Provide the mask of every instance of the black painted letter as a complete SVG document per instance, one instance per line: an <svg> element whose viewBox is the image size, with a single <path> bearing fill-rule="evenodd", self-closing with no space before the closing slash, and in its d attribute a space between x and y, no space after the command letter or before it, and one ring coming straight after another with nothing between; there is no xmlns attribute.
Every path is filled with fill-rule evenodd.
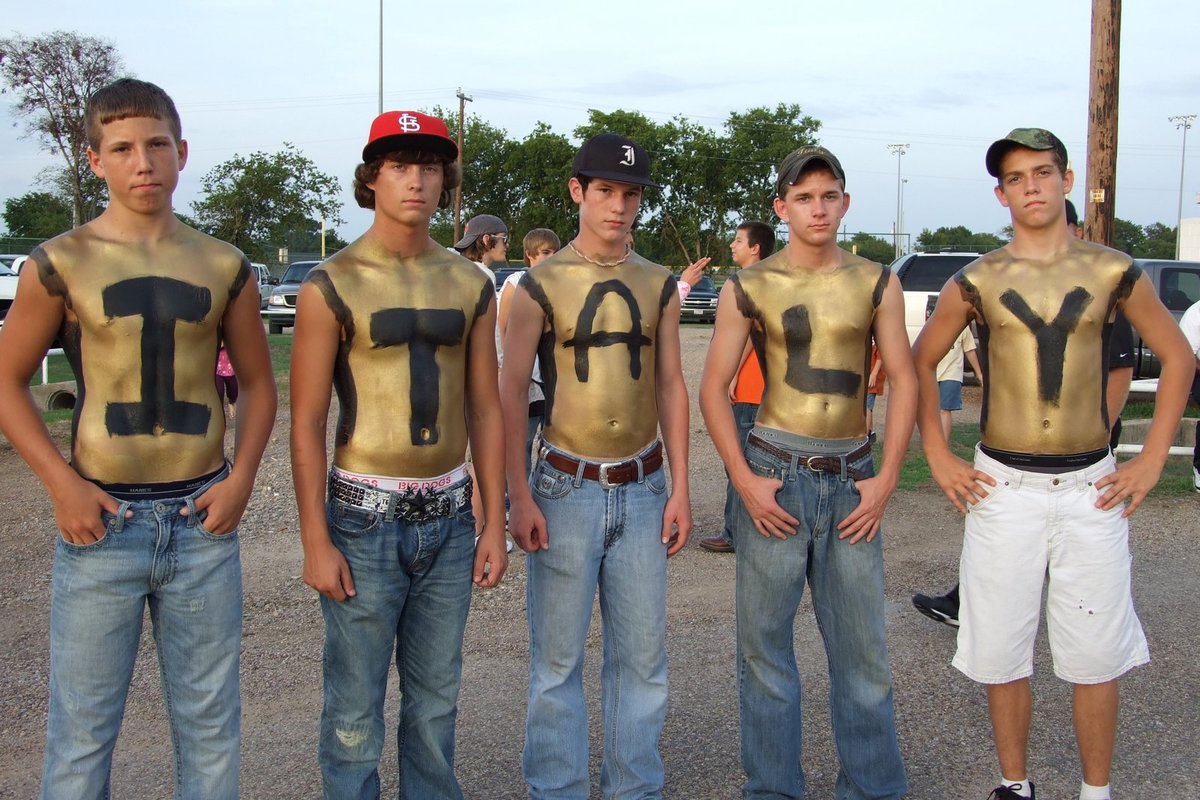
<svg viewBox="0 0 1200 800"><path fill-rule="evenodd" d="M576 324L576 332L573 338L564 342L563 347L575 347L575 369L578 382L587 383L589 376L589 350L593 347L602 347L617 344L627 344L630 356L630 374L632 379L639 380L641 373L640 347L652 344L652 340L641 334L641 320L640 309L632 293L624 283L615 279L595 284L588 293ZM631 329L627 332L592 331L596 313L604 297L614 292L626 302L631 318Z"/></svg>
<svg viewBox="0 0 1200 800"><path fill-rule="evenodd" d="M1036 342L1039 397L1042 401L1058 404L1062 387L1065 349L1069 334L1074 331L1084 311L1095 298L1082 287L1077 286L1067 293L1057 314L1051 322L1047 323L1031 309L1021 295L1011 288L1000 296L1001 304L1006 308L1033 332Z"/></svg>
<svg viewBox="0 0 1200 800"><path fill-rule="evenodd" d="M814 367L810 365L812 333L812 328L807 307L803 305L796 305L783 312L782 320L787 350L787 367L785 383L800 392L816 394L833 394L854 397L858 390L863 377L854 371Z"/></svg>
<svg viewBox="0 0 1200 800"><path fill-rule="evenodd" d="M110 318L133 316L143 316L141 340L141 400L133 403L107 403L105 423L110 435L172 433L203 435L207 431L212 411L206 404L180 401L175 398L175 326L177 322L200 322L211 309L211 293L207 288L171 278L147 276L124 280L106 287L102 293L104 313Z"/></svg>
<svg viewBox="0 0 1200 800"><path fill-rule="evenodd" d="M414 446L432 445L438 442L437 420L440 400L439 368L435 356L438 347L456 345L462 342L466 324L465 315L461 309L427 309L395 308L372 313L370 323L370 335L374 348L408 345L410 355L410 404L411 408L410 431L411 441Z"/></svg>

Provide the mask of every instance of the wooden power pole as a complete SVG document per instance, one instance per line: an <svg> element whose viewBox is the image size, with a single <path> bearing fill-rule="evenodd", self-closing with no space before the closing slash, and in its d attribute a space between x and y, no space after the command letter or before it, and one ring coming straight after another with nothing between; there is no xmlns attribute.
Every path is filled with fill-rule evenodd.
<svg viewBox="0 0 1200 800"><path fill-rule="evenodd" d="M1116 196L1115 189L1118 123L1120 25L1121 0L1092 0L1091 68L1086 172L1087 188L1084 238L1112 247Z"/></svg>
<svg viewBox="0 0 1200 800"><path fill-rule="evenodd" d="M459 101L458 128L457 134L458 154L458 162L461 176L464 148L464 126L465 102L472 101L472 97L464 94L460 87L456 94ZM455 199L453 229L453 242L458 242L461 237L461 215L462 183L460 179L459 185L455 190Z"/></svg>

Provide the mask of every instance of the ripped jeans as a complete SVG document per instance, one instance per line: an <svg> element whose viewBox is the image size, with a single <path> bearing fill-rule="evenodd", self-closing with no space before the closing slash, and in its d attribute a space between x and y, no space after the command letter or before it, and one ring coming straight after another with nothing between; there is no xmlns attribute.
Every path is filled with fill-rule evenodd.
<svg viewBox="0 0 1200 800"><path fill-rule="evenodd" d="M462 662L462 644L471 596L475 525L469 502L452 515L411 523L329 498L327 516L331 540L349 564L357 595L342 602L320 597L326 631L324 651L324 696L317 752L327 799L375 800L380 795L378 767L384 743L384 700L394 651L401 695L398 743L400 798L460 800L463 796L454 773L454 735Z"/></svg>

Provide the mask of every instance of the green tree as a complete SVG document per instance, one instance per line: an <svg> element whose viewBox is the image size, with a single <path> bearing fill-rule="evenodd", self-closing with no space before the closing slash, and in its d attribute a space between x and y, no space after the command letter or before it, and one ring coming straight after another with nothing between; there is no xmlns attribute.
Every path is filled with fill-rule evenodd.
<svg viewBox="0 0 1200 800"><path fill-rule="evenodd" d="M6 200L3 215L9 236L42 239L48 239L71 228L71 206L59 197L47 192L31 192L19 197Z"/></svg>
<svg viewBox="0 0 1200 800"><path fill-rule="evenodd" d="M41 36L29 38L19 35L0 39L0 78L7 92L12 92L17 98L15 109L17 115L24 118L25 134L36 139L43 148L63 158L72 206L73 225L82 224L98 211L95 205L89 209L85 203L84 184L91 175L86 156L87 140L84 112L86 102L95 91L124 74L123 63L113 44L101 39L65 31L56 31Z"/></svg>
<svg viewBox="0 0 1200 800"><path fill-rule="evenodd" d="M777 167L788 153L799 147L818 143L816 136L821 124L819 120L803 114L800 105L780 103L774 109L756 107L743 112L732 112L726 121L724 138L725 178L722 184L728 195L725 205L736 215L735 223L752 219L772 223L775 218L773 207Z"/></svg>
<svg viewBox="0 0 1200 800"><path fill-rule="evenodd" d="M895 247L892 243L867 233L859 232L849 239L839 242L839 246L848 251L855 252L861 257L884 264L890 264L895 258Z"/></svg>
<svg viewBox="0 0 1200 800"><path fill-rule="evenodd" d="M282 150L274 153L256 152L248 156L237 155L215 167L203 177L201 184L204 198L192 204L192 215L199 229L235 245L254 260L261 261L274 256L275 247L283 246L299 232L310 236L314 225L318 227L323 217L330 227L341 223L341 203L336 199L340 189L337 179L322 172L293 144L285 143Z"/></svg>
<svg viewBox="0 0 1200 800"><path fill-rule="evenodd" d="M1131 255L1140 249L1145 240L1145 234L1141 227L1134 223L1120 218L1115 218L1114 222L1112 239L1114 248Z"/></svg>
<svg viewBox="0 0 1200 800"><path fill-rule="evenodd" d="M916 245L918 249L927 251L938 250L955 250L969 252L986 252L1001 247L1007 242L996 234L971 232L966 226L953 226L951 227L940 227L933 231L924 228L917 238Z"/></svg>
<svg viewBox="0 0 1200 800"><path fill-rule="evenodd" d="M1160 223L1153 223L1144 227L1145 240L1139 248L1135 249L1134 256L1142 258L1165 259L1175 259L1176 228Z"/></svg>

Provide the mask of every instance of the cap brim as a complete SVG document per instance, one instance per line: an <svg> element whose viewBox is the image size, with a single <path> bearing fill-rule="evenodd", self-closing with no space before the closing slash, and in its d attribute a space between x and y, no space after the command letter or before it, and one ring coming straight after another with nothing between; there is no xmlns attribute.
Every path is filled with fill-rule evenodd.
<svg viewBox="0 0 1200 800"><path fill-rule="evenodd" d="M1026 146L1008 138L995 141L988 149L985 156L985 165L989 174L994 177L1000 177L1001 162L1005 154L1015 147Z"/></svg>
<svg viewBox="0 0 1200 800"><path fill-rule="evenodd" d="M368 144L363 151L363 162L369 161L387 153L405 150L414 151L425 151L445 156L452 160L457 159L458 155L457 145L452 141L437 135L413 133L415 134L397 134L380 138Z"/></svg>
<svg viewBox="0 0 1200 800"><path fill-rule="evenodd" d="M453 248L457 250L464 250L476 241L482 234L471 234L463 237L458 242L454 243Z"/></svg>
<svg viewBox="0 0 1200 800"><path fill-rule="evenodd" d="M630 175L626 173L601 171L595 170L589 170L576 173L575 177L582 176L590 178L642 186L646 187L660 189L664 187L648 179Z"/></svg>

